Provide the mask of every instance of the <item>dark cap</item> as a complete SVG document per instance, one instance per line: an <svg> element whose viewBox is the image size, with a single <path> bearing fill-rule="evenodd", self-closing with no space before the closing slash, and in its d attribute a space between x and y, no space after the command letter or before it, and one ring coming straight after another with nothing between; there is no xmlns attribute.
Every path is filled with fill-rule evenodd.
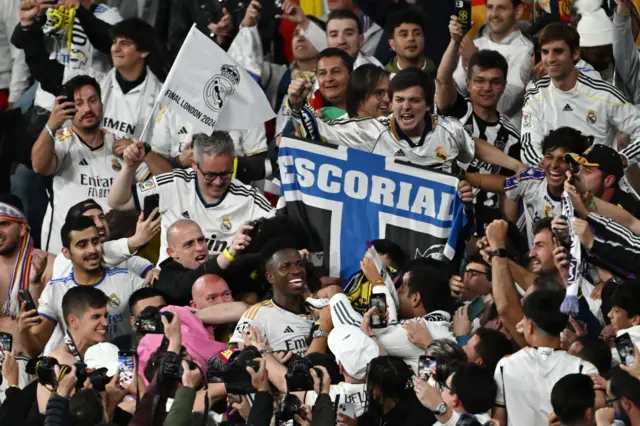
<svg viewBox="0 0 640 426"><path fill-rule="evenodd" d="M605 176L612 175L616 177L616 182L620 181L624 174L624 169L622 161L618 152L612 148L601 144L594 144L582 153L582 155L574 153L569 153L565 154L565 160L570 163L577 164L587 167L597 167L603 172Z"/></svg>
<svg viewBox="0 0 640 426"><path fill-rule="evenodd" d="M92 199L87 199L83 201L76 204L70 208L66 215L65 222L69 222L72 219L74 219L84 214L86 211L94 209L99 209L100 211L104 211L102 207L96 202Z"/></svg>
<svg viewBox="0 0 640 426"><path fill-rule="evenodd" d="M0 202L7 204L14 207L22 212L24 212L23 204L22 203L20 199L20 198L13 194L6 192L4 193L0 193Z"/></svg>

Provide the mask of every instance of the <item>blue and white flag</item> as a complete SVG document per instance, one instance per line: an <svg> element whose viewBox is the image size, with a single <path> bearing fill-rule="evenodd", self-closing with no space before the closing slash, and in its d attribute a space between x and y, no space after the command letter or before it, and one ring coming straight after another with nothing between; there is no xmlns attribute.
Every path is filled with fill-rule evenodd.
<svg viewBox="0 0 640 426"><path fill-rule="evenodd" d="M564 191L561 198L562 208L562 215L568 223L568 232L571 242L568 256L570 263L569 269L568 284L564 301L561 306L561 312L573 316L577 316L579 312L579 306L578 293L580 288L581 272L581 243L579 237L577 236L573 227L574 207L571 199L567 191Z"/></svg>
<svg viewBox="0 0 640 426"><path fill-rule="evenodd" d="M410 258L429 257L452 259L455 253L458 234L466 223L463 204L457 194L458 178L399 160L355 149L283 137L279 147L279 164L282 193L280 204L288 216L301 220L311 235L311 251L324 251L324 267L331 276L347 277L360 268L359 263L367 249L367 242L375 239L388 238L401 246Z"/></svg>

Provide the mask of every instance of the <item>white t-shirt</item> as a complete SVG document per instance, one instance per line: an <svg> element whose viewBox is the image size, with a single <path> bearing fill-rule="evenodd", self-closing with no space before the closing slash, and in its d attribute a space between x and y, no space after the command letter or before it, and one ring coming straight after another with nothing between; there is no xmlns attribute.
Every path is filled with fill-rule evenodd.
<svg viewBox="0 0 640 426"><path fill-rule="evenodd" d="M512 355L502 358L497 365L494 376L498 386L498 391L496 397L496 406L506 406L509 425L526 426L548 425L548 416L553 410L550 399L552 388L560 379L569 374L598 374L598 370L591 364L560 349L527 347Z"/></svg>
<svg viewBox="0 0 640 426"><path fill-rule="evenodd" d="M528 168L521 173L520 176L513 176L505 180L504 187L506 196L511 200L516 201L522 198L525 209L526 225L527 236L530 248L533 243L533 228L535 223L539 220L545 218L553 217L561 214L561 199L554 199L548 191L547 179L544 170L537 168Z"/></svg>
<svg viewBox="0 0 640 426"><path fill-rule="evenodd" d="M250 326L254 327L263 336L274 351L291 351L299 355L304 355L308 347L307 340L310 336L315 319L307 315L299 315L279 307L271 300L267 300L251 307L245 312L239 321L230 340L230 344L243 342L242 335L248 331Z"/></svg>
<svg viewBox="0 0 640 426"><path fill-rule="evenodd" d="M110 209L107 202L109 191L122 166L122 160L114 156L112 152L114 140L114 135L103 129L104 143L100 148L92 148L85 144L72 130L67 128L56 134L55 153L57 160L57 167L53 175L53 192L51 196L52 203L48 204L43 224L42 239L46 251L53 253L60 252L62 245L60 231L69 209L74 205L88 198L95 200L106 212ZM140 181L147 178L149 171L145 163L139 166L135 176Z"/></svg>
<svg viewBox="0 0 640 426"><path fill-rule="evenodd" d="M338 403L337 410L338 414L343 414L352 418L356 418L360 416L365 412L367 401L367 392L365 384L354 384L342 382L338 384L330 386L329 395L334 404ZM313 407L318 397L315 391L306 391L303 403Z"/></svg>
<svg viewBox="0 0 640 426"><path fill-rule="evenodd" d="M107 307L109 315L108 338L109 342L120 336L130 334L132 330L128 320L130 315L128 305L129 299L132 293L143 287L143 279L125 269L115 269L105 268L103 278L93 286L103 291L110 298ZM38 314L57 324L56 328L45 348L45 356L62 343L66 328L62 310L62 300L68 290L79 285L75 281L72 270L70 274L63 278L52 280L47 284L40 297L38 310Z"/></svg>
<svg viewBox="0 0 640 426"><path fill-rule="evenodd" d="M176 169L171 172L155 176L148 180L137 184L134 196L137 205L142 208L144 204L144 198L153 194L160 194L159 209L162 215L161 230L161 248L158 265L168 257L166 252L167 244L166 234L169 226L179 219L187 218L193 220L199 224L206 238L210 253L214 255L223 251L230 243L240 227L252 220L267 216L272 216L275 211L265 197L255 189L236 180L232 180L226 194L215 204L206 203L200 193L197 182L196 172L192 169Z"/></svg>

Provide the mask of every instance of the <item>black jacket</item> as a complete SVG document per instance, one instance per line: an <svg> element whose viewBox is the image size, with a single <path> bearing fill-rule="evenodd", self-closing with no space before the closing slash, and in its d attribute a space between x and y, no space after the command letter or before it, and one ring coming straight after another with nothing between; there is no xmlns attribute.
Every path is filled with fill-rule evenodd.
<svg viewBox="0 0 640 426"><path fill-rule="evenodd" d="M170 54L175 58L194 22L198 29L205 35L210 36L209 24L219 22L222 16L222 2L215 0L171 0L171 12L169 20L168 41L167 42ZM226 40L233 40L231 36ZM224 48L229 46L221 46Z"/></svg>
<svg viewBox="0 0 640 426"><path fill-rule="evenodd" d="M398 425L407 426L416 426L433 425L436 421L434 414L420 403L413 391L409 389L396 406L384 415L380 415L375 408L370 405L368 411L358 418L358 426L394 426Z"/></svg>
<svg viewBox="0 0 640 426"><path fill-rule="evenodd" d="M159 266L161 270L160 275L154 286L157 289L164 294L165 298L170 305L183 306L189 306L191 299L191 289L194 282L201 276L207 274L215 274L219 275L222 271L217 262L217 257L214 257L193 270L188 269L170 257L163 261Z"/></svg>

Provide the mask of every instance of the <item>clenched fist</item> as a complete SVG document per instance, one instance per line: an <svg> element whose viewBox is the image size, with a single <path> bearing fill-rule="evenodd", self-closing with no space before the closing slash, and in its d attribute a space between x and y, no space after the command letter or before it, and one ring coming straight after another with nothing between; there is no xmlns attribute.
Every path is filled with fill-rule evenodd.
<svg viewBox="0 0 640 426"><path fill-rule="evenodd" d="M312 88L312 84L306 80L302 79L296 79L291 81L288 90L289 103L293 109L300 109L311 92Z"/></svg>

